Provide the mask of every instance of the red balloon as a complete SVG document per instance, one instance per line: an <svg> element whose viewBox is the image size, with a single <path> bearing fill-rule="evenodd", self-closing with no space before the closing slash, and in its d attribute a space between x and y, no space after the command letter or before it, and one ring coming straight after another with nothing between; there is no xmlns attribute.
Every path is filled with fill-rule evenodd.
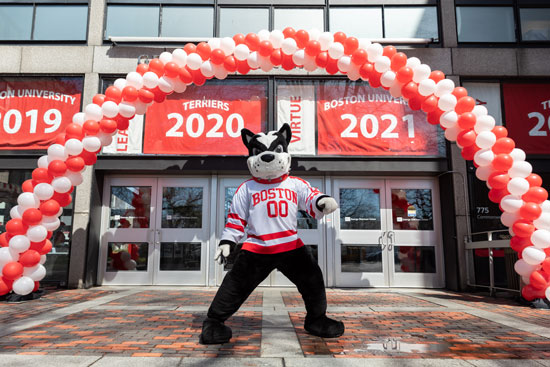
<svg viewBox="0 0 550 367"><path fill-rule="evenodd" d="M548 192L544 188L536 186L532 186L528 191L528 192L523 195L522 198L525 202L530 202L538 204L544 203L543 202L548 199Z"/></svg>
<svg viewBox="0 0 550 367"><path fill-rule="evenodd" d="M492 173L491 173L487 181L492 188L498 189L502 189L506 187L511 178L510 177L507 173L503 172L494 172Z"/></svg>
<svg viewBox="0 0 550 367"><path fill-rule="evenodd" d="M544 271L536 270L530 274L529 280L530 278L530 282L529 284L533 286L533 288L540 290L545 290L548 286L549 276Z"/></svg>
<svg viewBox="0 0 550 367"><path fill-rule="evenodd" d="M459 145L463 147L467 147L471 145L476 144L475 143L477 136L476 132L472 129L462 130L457 136L456 140Z"/></svg>
<svg viewBox="0 0 550 367"><path fill-rule="evenodd" d="M213 50L210 57L210 61L213 63L211 64L220 65L224 62L226 54L220 49L218 48Z"/></svg>
<svg viewBox="0 0 550 367"><path fill-rule="evenodd" d="M374 70L374 66L372 63L366 62L359 68L359 72L362 79L367 80L369 79Z"/></svg>
<svg viewBox="0 0 550 367"><path fill-rule="evenodd" d="M68 193L62 193L54 192L54 195L52 196L52 200L54 200L58 202L61 207L65 207L69 205L72 201L72 198L70 194Z"/></svg>
<svg viewBox="0 0 550 367"><path fill-rule="evenodd" d="M283 31L285 38L293 38L296 32L296 30L294 28L290 27L286 27Z"/></svg>
<svg viewBox="0 0 550 367"><path fill-rule="evenodd" d="M28 208L23 212L22 219L23 223L27 226L32 226L40 224L42 220L42 214L40 210L35 208Z"/></svg>
<svg viewBox="0 0 550 367"><path fill-rule="evenodd" d="M547 257L542 263L541 265L543 270L544 270L546 274L550 274L550 257ZM544 251L548 250L548 248Z"/></svg>
<svg viewBox="0 0 550 367"><path fill-rule="evenodd" d="M258 51L261 56L266 57L270 56L274 48L271 42L267 40L263 40L265 41L261 41L259 45L259 51Z"/></svg>
<svg viewBox="0 0 550 367"><path fill-rule="evenodd" d="M231 72L235 72L237 69L237 62L233 55L232 57L231 55L226 57L225 57L223 65L226 71Z"/></svg>
<svg viewBox="0 0 550 367"><path fill-rule="evenodd" d="M351 55L357 50L359 46L359 42L357 38L353 37L350 37L346 38L343 44L344 46L344 53L347 55Z"/></svg>
<svg viewBox="0 0 550 367"><path fill-rule="evenodd" d="M535 289L531 284L524 286L521 291L522 295L527 301L531 301L538 298L542 298L545 297L545 291L543 290L539 290Z"/></svg>
<svg viewBox="0 0 550 367"><path fill-rule="evenodd" d="M191 43L187 43L184 47L183 49L188 55L192 53L196 53L196 48L197 48L195 44Z"/></svg>
<svg viewBox="0 0 550 367"><path fill-rule="evenodd" d="M57 144L64 145L66 141L66 134L64 133L60 133L56 135L55 139L55 143Z"/></svg>
<svg viewBox="0 0 550 367"><path fill-rule="evenodd" d="M109 86L106 90L105 92L106 100L114 101L114 102L118 103L121 101L122 97L122 91L118 88L114 86Z"/></svg>
<svg viewBox="0 0 550 367"><path fill-rule="evenodd" d="M0 277L0 296L2 296L9 293L12 289L12 283L14 283L7 280L4 280L3 277Z"/></svg>
<svg viewBox="0 0 550 367"><path fill-rule="evenodd" d="M306 45L305 48L305 53L310 56L313 57L315 57L320 51L321 53L321 46L319 42L315 40L309 40Z"/></svg>
<svg viewBox="0 0 550 367"><path fill-rule="evenodd" d="M475 126L476 120L476 115L470 112L466 112L459 115L457 123L460 128L465 129L471 129Z"/></svg>
<svg viewBox="0 0 550 367"><path fill-rule="evenodd" d="M143 63L139 64L138 64L136 68L136 73L137 71L140 75L144 75L147 72L149 71L149 66L147 64Z"/></svg>
<svg viewBox="0 0 550 367"><path fill-rule="evenodd" d="M465 96L459 99L458 100L457 104L455 107L455 112L460 115L461 114L467 112L471 112L475 106L476 103L474 98L467 96Z"/></svg>
<svg viewBox="0 0 550 367"><path fill-rule="evenodd" d="M2 270L2 274L5 279L11 280L15 280L22 276L24 268L22 264L18 262L13 261L6 264L5 265Z"/></svg>
<svg viewBox="0 0 550 367"><path fill-rule="evenodd" d="M532 246L532 244L529 238L514 236L513 236L510 241L510 245L513 250L519 253L520 253L527 247Z"/></svg>
<svg viewBox="0 0 550 367"><path fill-rule="evenodd" d="M356 65L363 65L366 61L367 63L368 56L367 52L363 49L356 49L351 56L351 61Z"/></svg>
<svg viewBox="0 0 550 367"><path fill-rule="evenodd" d="M152 90L152 91L154 95L154 100L156 103L160 103L164 102L165 99L167 94L163 92L157 87ZM200 72L200 70L197 70L197 74L198 73L202 75ZM204 79L204 76L203 77Z"/></svg>
<svg viewBox="0 0 550 367"><path fill-rule="evenodd" d="M383 56L386 56L391 59L397 52L397 49L393 46L389 45L385 47L384 46L383 52Z"/></svg>
<svg viewBox="0 0 550 367"><path fill-rule="evenodd" d="M508 136L508 132L506 128L502 126L495 126L492 131L495 135L497 139L501 138L506 137Z"/></svg>
<svg viewBox="0 0 550 367"><path fill-rule="evenodd" d="M46 243L46 239L42 240L44 241L36 242L32 242L31 240L30 248L28 248L36 251L40 253L40 252Z"/></svg>
<svg viewBox="0 0 550 367"><path fill-rule="evenodd" d="M6 223L5 229L6 227L6 232L13 236L18 235L25 235L28 229L28 226L24 224L23 220L15 218L10 220Z"/></svg>
<svg viewBox="0 0 550 367"><path fill-rule="evenodd" d="M488 194L489 200L493 202L494 203L500 203L500 202L504 196L509 195L509 193L507 189L499 189L491 188Z"/></svg>
<svg viewBox="0 0 550 367"><path fill-rule="evenodd" d="M60 206L58 202L55 200L51 199L44 202L40 205L40 211L43 215L48 216L52 216L57 215L58 211L59 213Z"/></svg>
<svg viewBox="0 0 550 367"><path fill-rule="evenodd" d="M295 33L294 38L296 41L298 48L302 49L305 48L305 47L309 40L309 36L308 32L302 29L300 29Z"/></svg>
<svg viewBox="0 0 550 367"><path fill-rule="evenodd" d="M0 247L8 247L9 245L8 233L7 232L3 232L5 233L0 234Z"/></svg>
<svg viewBox="0 0 550 367"><path fill-rule="evenodd" d="M337 64L337 60L335 59L330 58L330 55L328 58L327 64L325 70L326 68L327 73L331 74L332 75L336 74L339 70Z"/></svg>
<svg viewBox="0 0 550 367"><path fill-rule="evenodd" d="M396 74L396 78L399 82L403 84L407 83L411 81L413 76L413 69L409 67L405 66L398 70Z"/></svg>
<svg viewBox="0 0 550 367"><path fill-rule="evenodd" d="M83 125L83 131L84 131L86 135L96 135L99 131L99 124L95 121L91 120L87 120Z"/></svg>
<svg viewBox="0 0 550 367"><path fill-rule="evenodd" d="M198 86L200 86L204 85L206 81L206 77L200 72L200 68L199 70L193 71L193 83ZM155 98L155 100L158 104L157 98ZM155 96L157 96L156 93Z"/></svg>
<svg viewBox="0 0 550 367"><path fill-rule="evenodd" d="M116 117L115 120L117 123L117 129L123 131L128 129L129 125L129 119L122 117L120 115Z"/></svg>
<svg viewBox="0 0 550 367"><path fill-rule="evenodd" d="M316 57L315 58L315 62L318 67L322 68L326 68L328 61L329 58L328 53L327 51L323 51L319 53L318 53Z"/></svg>
<svg viewBox="0 0 550 367"><path fill-rule="evenodd" d="M237 72L244 75L248 73L250 71L250 67L247 62L246 60L240 61L241 60L236 60L237 68ZM284 61L285 58L283 56L283 61ZM283 67L284 67L284 63L283 63Z"/></svg>
<svg viewBox="0 0 550 367"><path fill-rule="evenodd" d="M37 251L30 249L20 254L18 262L20 263L25 267L31 267L36 265L39 263L41 255Z"/></svg>
<svg viewBox="0 0 550 367"><path fill-rule="evenodd" d="M182 82L186 84L188 84L192 83L193 77L191 71L191 70L186 67L182 67L179 71L179 77ZM151 97L151 101L153 98L154 97Z"/></svg>
<svg viewBox="0 0 550 367"><path fill-rule="evenodd" d="M69 123L71 124L68 124L65 130L66 137L67 139L71 139L72 138L81 140L84 136L84 132L83 131L82 126L74 123Z"/></svg>
<svg viewBox="0 0 550 367"><path fill-rule="evenodd" d="M154 93L147 89L143 88L141 88L138 92L138 97L142 103L149 103L153 101L154 97Z"/></svg>
<svg viewBox="0 0 550 367"><path fill-rule="evenodd" d="M248 47L250 50L251 51L257 51L260 43L260 40L258 35L254 33L248 33L245 38L245 42Z"/></svg>
<svg viewBox="0 0 550 367"><path fill-rule="evenodd" d="M233 40L234 40L236 45L243 44L245 43L245 38L244 34L240 33L233 35Z"/></svg>
<svg viewBox="0 0 550 367"><path fill-rule="evenodd" d="M174 62L169 62L164 65L164 73L167 77L172 78L174 78L178 76L179 74L179 65Z"/></svg>
<svg viewBox="0 0 550 367"><path fill-rule="evenodd" d="M438 70L434 70L436 71L432 71L429 77L429 78L433 80L437 83L442 80L446 78L445 77L444 73Z"/></svg>
<svg viewBox="0 0 550 367"><path fill-rule="evenodd" d="M540 186L542 185L542 178L538 175L534 173L533 173L526 177L526 179L529 183L531 187Z"/></svg>
<svg viewBox="0 0 550 367"><path fill-rule="evenodd" d="M282 64L283 54L281 50L280 49L276 49L274 50L273 50L270 56L270 60L271 64L275 66L279 66Z"/></svg>
<svg viewBox="0 0 550 367"><path fill-rule="evenodd" d="M92 103L97 105L101 107L107 97L103 94L96 94L92 99Z"/></svg>
<svg viewBox="0 0 550 367"><path fill-rule="evenodd" d="M509 154L515 147L515 143L512 139L505 137L504 137L497 139L497 140L494 145L493 144L492 151L496 154Z"/></svg>
<svg viewBox="0 0 550 367"><path fill-rule="evenodd" d="M374 70L373 71L369 77L369 85L374 88L377 88L381 86L381 80L380 82L381 75L382 74L380 74Z"/></svg>
<svg viewBox="0 0 550 367"><path fill-rule="evenodd" d="M40 283L37 281L33 282L35 283L35 287L33 288L33 292L35 292L39 290Z"/></svg>
<svg viewBox="0 0 550 367"><path fill-rule="evenodd" d="M536 219L541 215L542 211L541 207L537 204L532 202L527 202L520 208L519 213L519 215L524 219L532 221Z"/></svg>
<svg viewBox="0 0 550 367"><path fill-rule="evenodd" d="M37 183L50 183L53 178L48 171L48 169L44 168L35 168L32 173L32 179Z"/></svg>
<svg viewBox="0 0 550 367"><path fill-rule="evenodd" d="M465 88L461 87L455 87L452 93L457 99L457 100L461 100L460 99L467 96L467 91Z"/></svg>
<svg viewBox="0 0 550 367"><path fill-rule="evenodd" d="M536 229L535 228L531 220L521 219L519 219L513 224L512 229L515 235L521 237L530 237L534 231Z"/></svg>
<svg viewBox="0 0 550 367"><path fill-rule="evenodd" d="M443 111L437 109L433 111L428 113L427 115L427 119L430 124L435 125L439 125L440 121L440 118L443 113Z"/></svg>
<svg viewBox="0 0 550 367"><path fill-rule="evenodd" d="M47 239L46 239L44 244L40 250L40 252L39 250L40 255L44 255L48 254L51 250L53 246L51 241Z"/></svg>
<svg viewBox="0 0 550 367"><path fill-rule="evenodd" d="M433 111L437 109L438 107L438 100L439 100L436 96L432 95L422 101L421 109L425 112L428 113ZM440 121L436 122L439 123L439 122Z"/></svg>
<svg viewBox="0 0 550 367"><path fill-rule="evenodd" d="M409 99L408 103L409 107L410 108L414 111L420 110L422 105L423 100L424 102L425 97L418 95L416 95ZM385 86L384 89L386 89Z"/></svg>
<svg viewBox="0 0 550 367"><path fill-rule="evenodd" d="M413 98L414 97L418 94L418 85L414 82L409 82L402 87L401 92L404 98L409 99ZM404 69L406 68L401 68L400 71Z"/></svg>
<svg viewBox="0 0 550 367"><path fill-rule="evenodd" d="M48 171L50 175L54 177L58 177L63 175L67 172L67 167L65 162L60 160L55 160L51 162L50 162L48 166Z"/></svg>
<svg viewBox="0 0 550 367"><path fill-rule="evenodd" d="M462 157L466 160L473 160L474 158L475 153L481 149L474 144L463 148L461 152Z"/></svg>
<svg viewBox="0 0 550 367"><path fill-rule="evenodd" d="M345 33L343 32L337 32L333 34L334 40L334 42L338 42L342 44L344 44L347 37Z"/></svg>
<svg viewBox="0 0 550 367"><path fill-rule="evenodd" d="M506 172L512 167L514 161L512 157L508 154L497 154L493 160L492 164L493 168L497 171L501 171Z"/></svg>
<svg viewBox="0 0 550 367"><path fill-rule="evenodd" d="M68 170L75 172L79 172L83 170L85 166L84 158L76 156L73 156L68 159L65 163Z"/></svg>
<svg viewBox="0 0 550 367"><path fill-rule="evenodd" d="M27 180L25 180L22 185L22 188L23 192L33 192L34 186L31 179Z"/></svg>
<svg viewBox="0 0 550 367"><path fill-rule="evenodd" d="M403 67L406 67L407 57L404 53L400 52L396 52L391 58L391 70L395 71L396 72Z"/></svg>
<svg viewBox="0 0 550 367"><path fill-rule="evenodd" d="M83 150L81 154L78 156L80 157L84 160L85 164L90 166L96 163L97 159L97 157L95 153L86 151L87 150Z"/></svg>
<svg viewBox="0 0 550 367"><path fill-rule="evenodd" d="M164 75L164 63L157 58L153 58L149 63L149 69L148 71L154 72L158 76L160 77Z"/></svg>
<svg viewBox="0 0 550 367"><path fill-rule="evenodd" d="M117 123L115 120L109 119L104 119L99 122L99 124L100 130L108 134L110 134L114 133L117 129Z"/></svg>

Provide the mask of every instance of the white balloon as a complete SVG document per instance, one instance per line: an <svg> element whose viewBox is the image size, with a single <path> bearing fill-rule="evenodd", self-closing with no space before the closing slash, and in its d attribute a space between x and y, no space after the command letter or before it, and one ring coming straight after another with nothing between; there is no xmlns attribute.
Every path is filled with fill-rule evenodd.
<svg viewBox="0 0 550 367"><path fill-rule="evenodd" d="M22 235L16 235L9 240L9 248L15 252L20 253L24 252L28 250L30 246L30 241L26 236Z"/></svg>
<svg viewBox="0 0 550 367"><path fill-rule="evenodd" d="M479 117L484 116L488 114L488 111L486 107L482 105L477 105L473 107L472 113L474 113L479 119Z"/></svg>
<svg viewBox="0 0 550 367"><path fill-rule="evenodd" d="M544 249L550 247L550 232L549 230L541 229L537 229L532 234L530 239L534 246L540 249ZM10 244L11 246L11 241Z"/></svg>
<svg viewBox="0 0 550 367"><path fill-rule="evenodd" d="M260 40L261 41L265 41L269 39L270 33L268 30L264 29L261 29L257 34Z"/></svg>
<svg viewBox="0 0 550 367"><path fill-rule="evenodd" d="M539 218L535 219L533 222L536 228L548 230L550 230L550 213L546 212L542 212Z"/></svg>
<svg viewBox="0 0 550 367"><path fill-rule="evenodd" d="M453 110L457 103L457 101L456 97L452 94L448 93L440 97L438 101L438 107L443 111L449 111Z"/></svg>
<svg viewBox="0 0 550 367"><path fill-rule="evenodd" d="M304 64L305 60L305 52L303 49L299 49L301 50L296 51L292 57L293 62L298 66L302 66Z"/></svg>
<svg viewBox="0 0 550 367"><path fill-rule="evenodd" d="M521 198L521 197L513 195L507 195L502 198L500 205L505 212L513 213L518 212L521 207L523 206L524 202Z"/></svg>
<svg viewBox="0 0 550 367"><path fill-rule="evenodd" d="M101 107L95 104L89 104L85 107L84 111L85 115L85 120L87 121L88 120L99 121L101 120L103 116L102 109Z"/></svg>
<svg viewBox="0 0 550 367"><path fill-rule="evenodd" d="M143 83L145 87L152 89L158 86L159 79L158 75L153 72L146 72L143 76Z"/></svg>
<svg viewBox="0 0 550 367"><path fill-rule="evenodd" d="M288 55L292 55L298 49L297 44L295 40L291 38L286 38L282 43L281 49L284 54Z"/></svg>
<svg viewBox="0 0 550 367"><path fill-rule="evenodd" d="M134 270L136 268L137 264L134 260L131 259L125 262L124 261L124 265L127 270Z"/></svg>
<svg viewBox="0 0 550 367"><path fill-rule="evenodd" d="M487 166L491 164L494 159L495 155L491 149L481 149L474 154L474 162L480 166Z"/></svg>
<svg viewBox="0 0 550 367"><path fill-rule="evenodd" d="M406 66L414 70L414 68L421 65L421 61L417 58L416 57L412 57L407 59Z"/></svg>
<svg viewBox="0 0 550 367"><path fill-rule="evenodd" d="M319 38L318 42L319 41L321 47L321 51L327 51L329 47L334 41L334 37L332 33L330 32L324 32L320 34Z"/></svg>
<svg viewBox="0 0 550 367"><path fill-rule="evenodd" d="M101 147L101 141L95 136L86 136L82 141L83 146L84 150L85 150L89 152L97 152Z"/></svg>
<svg viewBox="0 0 550 367"><path fill-rule="evenodd" d="M45 255L41 255L39 263L43 265L46 261L47 260L47 256Z"/></svg>
<svg viewBox="0 0 550 367"><path fill-rule="evenodd" d="M481 131L476 138L476 145L481 148L483 149L487 149L492 147L496 142L496 138L495 134L490 131Z"/></svg>
<svg viewBox="0 0 550 367"><path fill-rule="evenodd" d="M70 181L73 186L77 186L81 184L83 181L83 177L81 173L77 172L67 171L65 174L65 175Z"/></svg>
<svg viewBox="0 0 550 367"><path fill-rule="evenodd" d="M250 53L250 51L247 45L243 44L240 44L235 47L234 56L237 60L241 61L246 60L248 56Z"/></svg>
<svg viewBox="0 0 550 367"><path fill-rule="evenodd" d="M476 114L476 122L474 126L474 128L475 132L479 134L480 133L485 131L489 131L490 132L495 126L495 121L493 117L488 115L483 115L478 117Z"/></svg>
<svg viewBox="0 0 550 367"><path fill-rule="evenodd" d="M515 272L522 276L526 276L528 277L537 267L538 266L529 264L522 259L518 259L514 265Z"/></svg>
<svg viewBox="0 0 550 367"><path fill-rule="evenodd" d="M309 40L313 40L318 41L321 34L321 32L319 29L315 28L310 28L312 29L308 30L309 38Z"/></svg>
<svg viewBox="0 0 550 367"><path fill-rule="evenodd" d="M228 74L228 72L223 66L219 65L214 65L214 75L217 79L222 80L226 78ZM185 85L184 86L185 88ZM185 89L184 90L185 92Z"/></svg>
<svg viewBox="0 0 550 367"><path fill-rule="evenodd" d="M526 157L526 154L524 150L518 148L514 148L510 154L514 161L525 161Z"/></svg>
<svg viewBox="0 0 550 367"><path fill-rule="evenodd" d="M541 208L543 212L545 212L550 213L550 200L546 200L542 203L541 204Z"/></svg>
<svg viewBox="0 0 550 367"><path fill-rule="evenodd" d="M172 61L178 65L180 67L184 67L186 64L187 58L187 54L183 49L180 48L176 49L172 52Z"/></svg>
<svg viewBox="0 0 550 367"><path fill-rule="evenodd" d="M333 59L338 59L344 55L344 47L341 43L337 42L334 42L329 46L328 51L329 56Z"/></svg>
<svg viewBox="0 0 550 367"><path fill-rule="evenodd" d="M483 181L487 181L490 175L493 171L493 169L491 165L487 165L489 166L480 166L476 168L476 172L475 173L477 178Z"/></svg>
<svg viewBox="0 0 550 367"><path fill-rule="evenodd" d="M27 192L23 192L25 193L22 193L18 196L17 201L21 211L25 212L24 211L29 208L38 208L40 204L40 199L33 193Z"/></svg>
<svg viewBox="0 0 550 367"><path fill-rule="evenodd" d="M211 49L212 50L220 48L221 43L221 39L219 38L212 38L207 42Z"/></svg>
<svg viewBox="0 0 550 367"><path fill-rule="evenodd" d="M187 56L187 66L192 70L198 70L200 67L203 61L200 55L196 53L192 53Z"/></svg>
<svg viewBox="0 0 550 367"><path fill-rule="evenodd" d="M100 141L102 146L109 146L112 142L113 138L111 134L103 133L105 132L100 132L97 136Z"/></svg>
<svg viewBox="0 0 550 367"><path fill-rule="evenodd" d="M511 178L519 177L521 178L525 178L529 176L532 172L532 165L529 163L525 161L514 161L513 166L509 169L508 173Z"/></svg>
<svg viewBox="0 0 550 367"><path fill-rule="evenodd" d="M274 66L273 65L271 62L269 57L267 57L259 56L260 66L261 70L265 72L268 72L272 70ZM306 59L307 61L307 58Z"/></svg>
<svg viewBox="0 0 550 367"><path fill-rule="evenodd" d="M358 48L362 49L366 51L367 51L369 45L370 46L372 44L370 40L365 38L360 38L359 40L359 44Z"/></svg>
<svg viewBox="0 0 550 367"><path fill-rule="evenodd" d="M213 77L214 75L214 69L212 63L209 61L205 61L201 64L200 69L201 73L207 78Z"/></svg>
<svg viewBox="0 0 550 367"><path fill-rule="evenodd" d="M34 281L38 281L42 280L45 276L46 274L46 270L44 266L40 264L37 265L32 267L26 268L24 268L23 275L23 276L27 276L31 278Z"/></svg>
<svg viewBox="0 0 550 367"><path fill-rule="evenodd" d="M419 82L418 89L419 93L423 96L428 96L434 93L435 92L436 84L434 80L428 78L423 80Z"/></svg>
<svg viewBox="0 0 550 367"><path fill-rule="evenodd" d="M72 187L72 183L71 182L67 177L61 176L62 177L57 177L52 180L52 185L51 185L56 192L61 193L66 193L70 191Z"/></svg>
<svg viewBox="0 0 550 367"><path fill-rule="evenodd" d="M444 95L452 93L455 87L455 85L453 81L449 79L443 79L436 84L435 95L435 96L440 97L444 96Z"/></svg>
<svg viewBox="0 0 550 367"><path fill-rule="evenodd" d="M146 113L147 109L150 104L141 102L142 101L137 100L133 103L135 103L136 113L138 115L142 115Z"/></svg>
<svg viewBox="0 0 550 367"><path fill-rule="evenodd" d="M391 62L390 58L386 56L380 56L376 58L374 65L375 70L380 73L390 70Z"/></svg>
<svg viewBox="0 0 550 367"><path fill-rule="evenodd" d="M174 92L177 93L184 93L187 87L185 83L183 83L179 78L174 80ZM136 114L143 114L138 112L138 108L136 105Z"/></svg>
<svg viewBox="0 0 550 367"><path fill-rule="evenodd" d="M380 79L382 86L386 87L387 88L391 88L391 87L396 81L396 73L390 70L384 72L381 77Z"/></svg>
<svg viewBox="0 0 550 367"><path fill-rule="evenodd" d="M360 79L361 75L360 77L359 69L353 64L352 64L349 71L347 73L348 79L352 80L350 81L355 81ZM315 65L316 67L316 64Z"/></svg>
<svg viewBox="0 0 550 367"><path fill-rule="evenodd" d="M256 69L260 67L260 61L258 52L254 51L249 54L247 58L247 62L251 69Z"/></svg>
<svg viewBox="0 0 550 367"><path fill-rule="evenodd" d="M159 56L159 60L164 64L166 64L172 61L172 55L170 52L164 51Z"/></svg>
<svg viewBox="0 0 550 367"><path fill-rule="evenodd" d="M446 139L452 142L455 141L456 141L457 135L460 133L461 129L457 126L453 126L446 129L444 134Z"/></svg>
<svg viewBox="0 0 550 367"><path fill-rule="evenodd" d="M368 61L372 63L374 63L379 56L382 56L383 52L383 46L378 43L371 43L367 48L367 53ZM329 56L330 54L330 47L329 49ZM342 53L343 51L343 45L342 47Z"/></svg>
<svg viewBox="0 0 550 367"><path fill-rule="evenodd" d="M59 144L53 144L49 146L47 150L48 154L48 158L49 162L53 161L54 160L60 160L64 161L68 158L68 154L63 146Z"/></svg>
<svg viewBox="0 0 550 367"><path fill-rule="evenodd" d="M458 116L456 112L451 110L443 113L440 118L440 124L447 129L450 128L455 127L457 126Z"/></svg>
<svg viewBox="0 0 550 367"><path fill-rule="evenodd" d="M47 238L47 232L46 228L41 225L37 225L35 226L30 226L26 234L30 241L35 242L40 242Z"/></svg>
<svg viewBox="0 0 550 367"><path fill-rule="evenodd" d="M22 276L13 282L13 284L12 288L14 292L15 293L19 295L26 295L30 294L33 290L35 286L34 282L30 277L26 276Z"/></svg>
<svg viewBox="0 0 550 367"><path fill-rule="evenodd" d="M110 118L115 118L118 114L118 106L115 102L111 101L105 101L101 107L103 116Z"/></svg>
<svg viewBox="0 0 550 367"><path fill-rule="evenodd" d="M52 232L59 228L60 226L60 221L57 217L53 217L56 219L49 222L44 222L43 220L42 224L47 230Z"/></svg>
<svg viewBox="0 0 550 367"><path fill-rule="evenodd" d="M285 38L285 37L282 31L278 30L274 30L270 32L269 40L275 49L281 48L283 42ZM311 31L310 34L311 36Z"/></svg>
<svg viewBox="0 0 550 367"><path fill-rule="evenodd" d="M20 211L21 209L17 204L10 209L10 218L17 219L21 219L22 217L23 212Z"/></svg>
<svg viewBox="0 0 550 367"><path fill-rule="evenodd" d="M401 88L404 86L397 81L394 81L391 86L389 90L390 93L392 97L397 98L401 97L402 95Z"/></svg>
<svg viewBox="0 0 550 367"><path fill-rule="evenodd" d="M515 222L520 218L518 213L503 212L501 215L500 219L502 224L507 227L512 227Z"/></svg>
<svg viewBox="0 0 550 367"><path fill-rule="evenodd" d="M161 91L165 93L172 93L174 90L174 86L172 80L172 79L162 76L164 77L159 78L159 81L158 86Z"/></svg>
<svg viewBox="0 0 550 367"><path fill-rule="evenodd" d="M522 252L522 258L527 264L532 265L539 265L546 257L546 255L544 251L540 249L533 246L530 246L525 248Z"/></svg>
<svg viewBox="0 0 550 367"><path fill-rule="evenodd" d="M138 89L142 88L143 84L143 80L142 76L138 73L134 71L129 73L126 75L127 86L131 86L137 89Z"/></svg>
<svg viewBox="0 0 550 367"><path fill-rule="evenodd" d="M84 124L85 120L85 116L84 112L78 112L73 115L72 122L76 124L81 126Z"/></svg>
<svg viewBox="0 0 550 367"><path fill-rule="evenodd" d="M70 154L75 156L81 154L83 149L83 145L81 141L77 139L73 138L69 139L65 142L65 149L66 153Z"/></svg>
<svg viewBox="0 0 550 367"><path fill-rule="evenodd" d="M54 192L54 190L51 184L45 183L40 183L35 186L33 191L36 196L39 200L48 200L53 196Z"/></svg>
<svg viewBox="0 0 550 367"><path fill-rule="evenodd" d="M342 57L338 59L337 64L339 70L343 73L344 73L348 72L351 66L351 57L347 56L342 56Z"/></svg>
<svg viewBox="0 0 550 367"><path fill-rule="evenodd" d="M428 79L431 73L431 69L428 65L424 64L420 64L422 65L416 66L413 70L413 80L414 82L419 83L424 80Z"/></svg>
<svg viewBox="0 0 550 367"><path fill-rule="evenodd" d="M48 160L48 156L46 155L44 155L40 157L37 162L37 166L40 168L48 168L49 163Z"/></svg>
<svg viewBox="0 0 550 367"><path fill-rule="evenodd" d="M527 285L530 284L530 277L528 276L521 276L522 282Z"/></svg>
<svg viewBox="0 0 550 367"><path fill-rule="evenodd" d="M18 261L19 257L19 254L8 248L10 247L3 247L1 248L0 249L0 266L2 266L10 262L17 261Z"/></svg>
<svg viewBox="0 0 550 367"><path fill-rule="evenodd" d="M135 115L136 111L136 109L133 104L134 102L130 102L124 101L119 104L119 114L124 117L127 118L131 118Z"/></svg>
<svg viewBox="0 0 550 367"><path fill-rule="evenodd" d="M526 179L519 177L515 177L510 180L507 185L508 192L510 192L510 194L520 196L524 194L528 191L530 187L529 183Z"/></svg>
<svg viewBox="0 0 550 367"><path fill-rule="evenodd" d="M125 87L127 85L127 81L125 79L119 78L118 79L117 78L113 84L115 87L122 91Z"/></svg>

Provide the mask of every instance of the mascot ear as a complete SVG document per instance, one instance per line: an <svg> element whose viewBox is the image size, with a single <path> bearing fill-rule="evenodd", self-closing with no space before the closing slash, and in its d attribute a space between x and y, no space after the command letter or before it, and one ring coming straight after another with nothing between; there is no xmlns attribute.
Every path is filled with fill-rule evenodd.
<svg viewBox="0 0 550 367"><path fill-rule="evenodd" d="M288 146L290 143L292 136L292 132L290 127L288 123L284 123L281 127L278 132L281 134L286 141Z"/></svg>
<svg viewBox="0 0 550 367"><path fill-rule="evenodd" d="M249 148L249 144L251 140L255 134L249 130L245 128L244 127L241 131L241 135L244 145L248 148Z"/></svg>

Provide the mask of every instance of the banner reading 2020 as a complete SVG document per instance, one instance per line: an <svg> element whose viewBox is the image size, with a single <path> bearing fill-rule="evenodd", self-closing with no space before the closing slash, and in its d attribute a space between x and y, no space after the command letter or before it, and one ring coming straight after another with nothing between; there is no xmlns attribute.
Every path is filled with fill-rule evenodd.
<svg viewBox="0 0 550 367"><path fill-rule="evenodd" d="M411 110L402 98L394 98L386 91L358 83L334 82L322 83L318 88L317 99L318 133L318 155L438 155L438 134L437 127L428 123L424 112Z"/></svg>
<svg viewBox="0 0 550 367"><path fill-rule="evenodd" d="M0 78L0 150L25 150L46 149L54 142L56 135L65 130L66 125L72 122L72 116L81 110L81 96L83 85L83 79L79 77L18 78L10 77Z"/></svg>
<svg viewBox="0 0 550 367"><path fill-rule="evenodd" d="M183 93L170 95L163 104L154 104L147 110L145 123L143 153L152 154L224 155L247 155L248 153L242 142L241 135L241 129L245 127L254 132L264 131L267 119L267 83L243 80L225 80L221 82L211 82L201 87L191 86Z"/></svg>

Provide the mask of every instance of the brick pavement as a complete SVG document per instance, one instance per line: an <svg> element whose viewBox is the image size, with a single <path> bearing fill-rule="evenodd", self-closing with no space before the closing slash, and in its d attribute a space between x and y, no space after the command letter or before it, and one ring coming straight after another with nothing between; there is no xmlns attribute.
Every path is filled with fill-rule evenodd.
<svg viewBox="0 0 550 367"><path fill-rule="evenodd" d="M118 306L122 305L137 306L164 306L168 305L185 306L209 306L217 291L193 291L191 292L183 290L184 291L145 291L121 298L106 304L108 306ZM246 307L261 306L263 294L259 291L254 291L249 297L243 306Z"/></svg>
<svg viewBox="0 0 550 367"><path fill-rule="evenodd" d="M347 291L327 291L327 302L329 306L342 307L350 307L354 306L359 307L381 306L388 307L440 307L436 304L407 295L383 292L375 292ZM293 291L282 291L282 296L286 307L299 307L304 305L303 301L299 292Z"/></svg>

